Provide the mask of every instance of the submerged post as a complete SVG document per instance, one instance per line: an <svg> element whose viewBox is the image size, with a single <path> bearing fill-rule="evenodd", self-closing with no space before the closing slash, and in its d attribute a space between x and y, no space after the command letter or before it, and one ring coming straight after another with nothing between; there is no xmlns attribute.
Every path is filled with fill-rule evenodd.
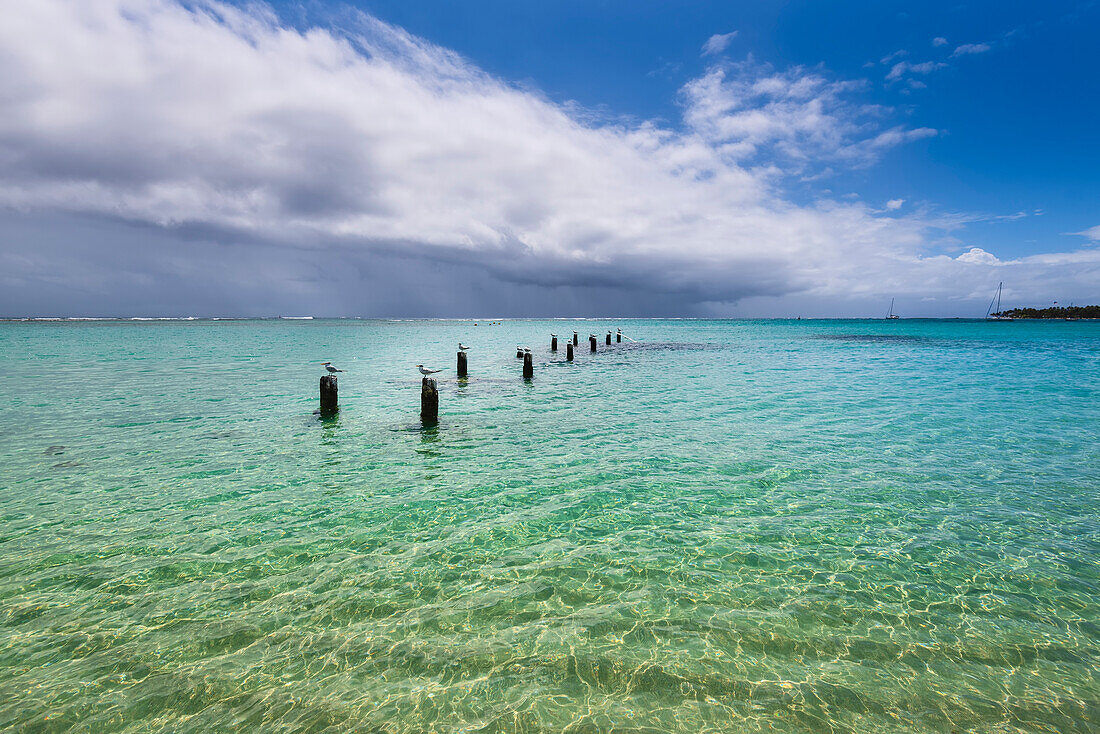
<svg viewBox="0 0 1100 734"><path fill-rule="evenodd" d="M456 372L458 377L462 378L467 377L467 354L463 351L459 351L457 354L457 367Z"/></svg>
<svg viewBox="0 0 1100 734"><path fill-rule="evenodd" d="M531 379L533 376L533 355L529 352L524 353L523 370L523 375L524 379Z"/></svg>
<svg viewBox="0 0 1100 734"><path fill-rule="evenodd" d="M578 344L578 334L575 330L573 333L572 344L575 346L579 345Z"/></svg>
<svg viewBox="0 0 1100 734"><path fill-rule="evenodd" d="M320 412L324 415L330 415L338 412L338 388L337 377L334 375L325 375L320 378Z"/></svg>
<svg viewBox="0 0 1100 734"><path fill-rule="evenodd" d="M621 329L618 329L616 333L616 343L621 343L622 336Z"/></svg>
<svg viewBox="0 0 1100 734"><path fill-rule="evenodd" d="M574 357L574 346L571 342L567 342L567 352L566 357L567 361L573 361Z"/></svg>
<svg viewBox="0 0 1100 734"><path fill-rule="evenodd" d="M424 377L422 381L421 404L421 419L426 422L435 422L438 418L438 393L436 381L432 378Z"/></svg>
<svg viewBox="0 0 1100 734"><path fill-rule="evenodd" d="M612 336L610 331L608 331L606 335L605 344L609 346L611 343L611 336Z"/></svg>
<svg viewBox="0 0 1100 734"><path fill-rule="evenodd" d="M551 340L551 351L557 351L557 337L556 335L552 335Z"/></svg>
<svg viewBox="0 0 1100 734"><path fill-rule="evenodd" d="M590 351L594 353L597 351L597 340L595 336L590 336L589 340L590 342Z"/></svg>

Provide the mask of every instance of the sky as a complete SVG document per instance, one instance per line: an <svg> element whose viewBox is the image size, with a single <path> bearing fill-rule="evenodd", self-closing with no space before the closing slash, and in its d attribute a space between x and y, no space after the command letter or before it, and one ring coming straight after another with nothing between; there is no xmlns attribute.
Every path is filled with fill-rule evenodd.
<svg viewBox="0 0 1100 734"><path fill-rule="evenodd" d="M373 0L335 3L144 0L0 1L0 316L245 316L440 317L549 316L855 317L884 315L892 298L902 317L981 317L1002 280L1004 306L1100 303L1100 13L1097 2L666 2Z"/></svg>

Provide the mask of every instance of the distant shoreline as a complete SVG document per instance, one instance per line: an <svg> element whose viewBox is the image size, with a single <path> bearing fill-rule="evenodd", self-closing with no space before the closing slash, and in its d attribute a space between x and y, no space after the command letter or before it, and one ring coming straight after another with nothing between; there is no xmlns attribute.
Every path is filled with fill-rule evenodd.
<svg viewBox="0 0 1100 734"><path fill-rule="evenodd" d="M89 323L123 323L138 324L208 322L309 322L319 321L450 322L537 321L736 321L776 321L807 322L846 321L875 322L886 321L880 317L869 316L773 317L699 317L677 316L574 316L416 317L313 317L258 316L192 317L55 317L32 316L24 317L0 316L0 323L61 323L66 324ZM900 321L930 321L983 322L991 320L1063 320L1100 321L1100 316L1032 315L1033 309L1015 309L992 314L988 317L931 316L927 317L902 317Z"/></svg>
<svg viewBox="0 0 1100 734"><path fill-rule="evenodd" d="M1076 306L1062 307L1054 306L1040 309L1028 307L1011 309L990 314L991 317L1004 319L1025 320L1100 320L1100 306L1096 305Z"/></svg>

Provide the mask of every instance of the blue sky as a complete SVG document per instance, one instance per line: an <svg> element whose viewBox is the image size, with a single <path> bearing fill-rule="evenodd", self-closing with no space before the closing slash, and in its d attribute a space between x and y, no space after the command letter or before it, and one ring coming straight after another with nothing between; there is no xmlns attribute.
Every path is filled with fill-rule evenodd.
<svg viewBox="0 0 1100 734"><path fill-rule="evenodd" d="M1100 301L1100 49L1100 10L1094 2L921 3L397 2L227 4L213 0L92 0L79 6L46 0L10 11L0 35L0 95L9 102L0 137L0 314L203 315L298 313L347 316L582 315L876 316L892 296L904 315L980 315L1001 279L1009 304Z"/></svg>
<svg viewBox="0 0 1100 734"><path fill-rule="evenodd" d="M898 119L944 131L938 138L895 149L876 166L814 182L810 195L824 188L883 201L898 199L993 216L1043 210L1043 216L970 225L968 242L1011 256L1066 248L1065 232L1081 231L1100 223L1100 6L1093 2L960 2L938 3L858 2L643 2L629 3L570 1L548 3L482 2L470 4L431 0L424 2L355 2L355 6L462 54L496 76L534 87L559 102L575 101L591 109L677 124L681 117L677 91L714 59L699 52L711 35L737 32L722 55L737 60L749 55L780 68L792 66L820 67L835 78L867 80L866 101L898 108ZM928 85L921 89L884 79L895 63L944 63L930 73L904 75ZM278 6L287 19L318 17L301 11L299 2ZM965 44L989 46L987 50L953 56Z"/></svg>

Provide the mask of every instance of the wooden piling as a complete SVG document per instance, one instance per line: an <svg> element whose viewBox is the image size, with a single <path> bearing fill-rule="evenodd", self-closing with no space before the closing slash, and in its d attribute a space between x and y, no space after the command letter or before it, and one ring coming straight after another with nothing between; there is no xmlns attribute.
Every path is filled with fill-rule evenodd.
<svg viewBox="0 0 1100 734"><path fill-rule="evenodd" d="M570 362L574 360L574 346L571 342L567 342L567 350L566 359Z"/></svg>
<svg viewBox="0 0 1100 734"><path fill-rule="evenodd" d="M597 351L597 340L595 336L590 336L589 340L590 342L590 351L594 353Z"/></svg>
<svg viewBox="0 0 1100 734"><path fill-rule="evenodd" d="M575 330L573 333L572 344L575 346L579 345L578 344L578 334Z"/></svg>
<svg viewBox="0 0 1100 734"><path fill-rule="evenodd" d="M467 377L467 354L463 351L459 351L457 354L457 370L456 368L457 377L463 378Z"/></svg>
<svg viewBox="0 0 1100 734"><path fill-rule="evenodd" d="M438 403L439 399L437 385L435 379L427 377L423 377L422 381L421 404L421 419L426 422L434 422L438 420Z"/></svg>
<svg viewBox="0 0 1100 734"><path fill-rule="evenodd" d="M616 331L616 343L621 343L622 337L621 330Z"/></svg>
<svg viewBox="0 0 1100 734"><path fill-rule="evenodd" d="M551 346L550 348L552 352L556 352L557 350L557 338L556 336L552 336L551 341Z"/></svg>
<svg viewBox="0 0 1100 734"><path fill-rule="evenodd" d="M522 359L524 355L524 351L521 349L517 349L516 357Z"/></svg>
<svg viewBox="0 0 1100 734"><path fill-rule="evenodd" d="M609 346L611 345L611 336L612 336L610 331L608 331L606 335L605 344Z"/></svg>
<svg viewBox="0 0 1100 734"><path fill-rule="evenodd" d="M325 375L320 378L320 412L324 415L328 415L335 414L338 410L338 384L336 375Z"/></svg>
<svg viewBox="0 0 1100 734"><path fill-rule="evenodd" d="M528 351L524 356L523 367L523 375L524 379L533 379L533 355Z"/></svg>

